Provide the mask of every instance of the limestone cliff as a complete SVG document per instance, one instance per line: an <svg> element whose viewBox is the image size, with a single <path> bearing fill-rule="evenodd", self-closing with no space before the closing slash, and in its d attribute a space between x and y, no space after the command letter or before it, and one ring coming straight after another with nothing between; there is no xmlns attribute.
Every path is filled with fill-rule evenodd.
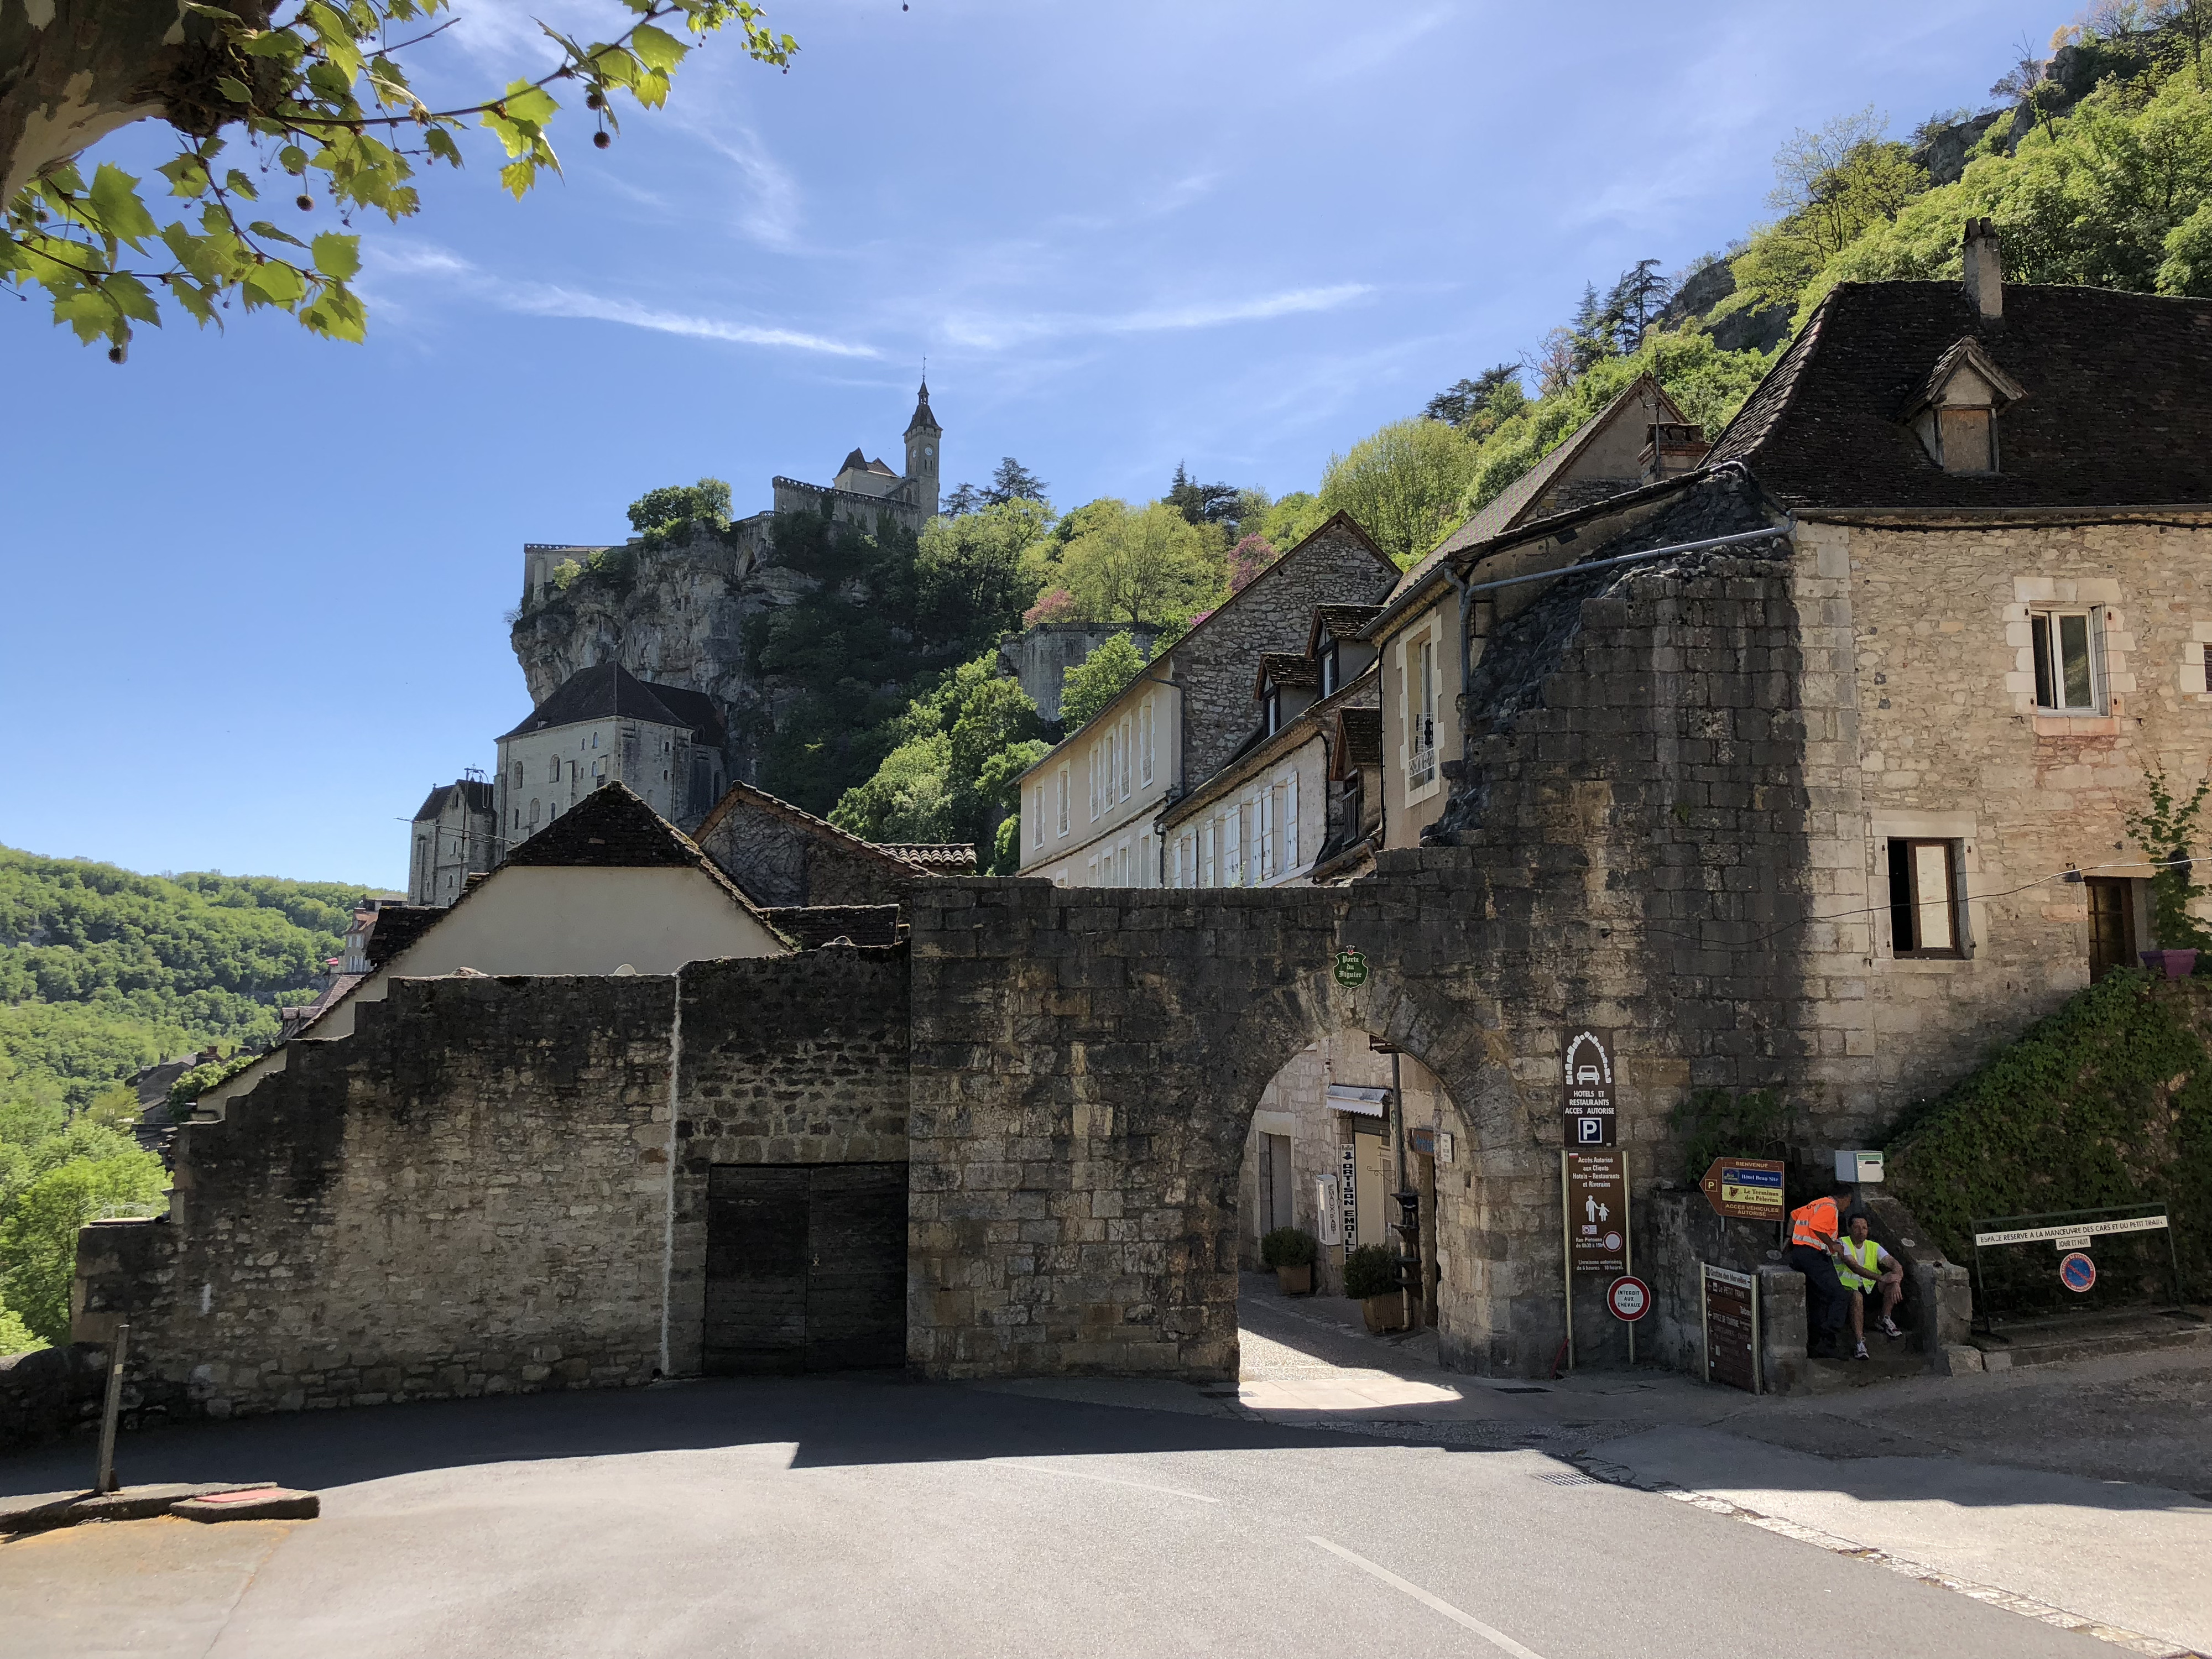
<svg viewBox="0 0 2212 1659"><path fill-rule="evenodd" d="M770 686L749 666L745 641L748 620L792 604L818 585L813 579L776 563L759 538L729 537L702 529L684 545L605 550L604 568L586 570L563 590L550 586L526 600L512 621L511 641L534 705L541 702L571 675L597 664L617 661L642 679L696 690L714 698L726 720L729 776L755 782L781 701L798 694Z"/></svg>

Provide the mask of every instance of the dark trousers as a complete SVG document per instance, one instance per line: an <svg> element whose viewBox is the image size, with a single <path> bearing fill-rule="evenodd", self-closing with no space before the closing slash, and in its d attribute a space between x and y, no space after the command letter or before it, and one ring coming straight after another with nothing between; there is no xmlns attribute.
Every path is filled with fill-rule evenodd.
<svg viewBox="0 0 2212 1659"><path fill-rule="evenodd" d="M1809 1346L1819 1346L1823 1340L1832 1341L1839 1336L1847 1321L1848 1306L1832 1259L1825 1250L1811 1246L1793 1243L1788 1253L1789 1266L1803 1275L1806 1282Z"/></svg>

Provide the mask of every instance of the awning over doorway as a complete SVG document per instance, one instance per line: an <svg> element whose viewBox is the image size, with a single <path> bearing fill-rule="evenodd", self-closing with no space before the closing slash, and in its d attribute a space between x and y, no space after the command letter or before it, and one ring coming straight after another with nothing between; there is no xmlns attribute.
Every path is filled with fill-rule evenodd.
<svg viewBox="0 0 2212 1659"><path fill-rule="evenodd" d="M1325 1103L1331 1109L1364 1116L1379 1117L1385 1115L1392 1092L1387 1088L1374 1088L1331 1084L1327 1086Z"/></svg>

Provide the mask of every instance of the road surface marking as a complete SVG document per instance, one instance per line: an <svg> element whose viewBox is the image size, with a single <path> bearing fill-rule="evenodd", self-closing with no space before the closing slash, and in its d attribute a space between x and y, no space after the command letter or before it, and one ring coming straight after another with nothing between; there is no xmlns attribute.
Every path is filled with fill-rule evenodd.
<svg viewBox="0 0 2212 1659"><path fill-rule="evenodd" d="M991 1460L1000 1468L1017 1471L1063 1476L1147 1491L1215 1504L1222 1500L1217 1498L1186 1490L1086 1472L1060 1468L1025 1461Z"/></svg>
<svg viewBox="0 0 2212 1659"><path fill-rule="evenodd" d="M1351 1563L1388 1584L1477 1634L1516 1659L1541 1659L1541 1656L1503 1633L1389 1570L1327 1539L1309 1534L1309 1540Z"/></svg>

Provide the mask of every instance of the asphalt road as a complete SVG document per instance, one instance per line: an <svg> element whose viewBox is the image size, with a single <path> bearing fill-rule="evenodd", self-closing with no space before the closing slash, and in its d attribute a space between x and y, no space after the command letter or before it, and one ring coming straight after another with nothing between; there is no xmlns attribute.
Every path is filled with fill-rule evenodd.
<svg viewBox="0 0 2212 1659"><path fill-rule="evenodd" d="M1802 1647L1893 1656L2112 1655L2104 1644L1650 1493L1594 1482L1538 1449L1413 1444L1245 1419L850 1376L690 1383L629 1393L451 1402L186 1427L129 1437L122 1449L127 1480L270 1479L324 1493L320 1521L204 1526L169 1520L77 1528L0 1545L0 1644L13 1659L46 1656L696 1655L1322 1655L1755 1656ZM75 1485L80 1447L0 1462L0 1489L26 1491Z"/></svg>

